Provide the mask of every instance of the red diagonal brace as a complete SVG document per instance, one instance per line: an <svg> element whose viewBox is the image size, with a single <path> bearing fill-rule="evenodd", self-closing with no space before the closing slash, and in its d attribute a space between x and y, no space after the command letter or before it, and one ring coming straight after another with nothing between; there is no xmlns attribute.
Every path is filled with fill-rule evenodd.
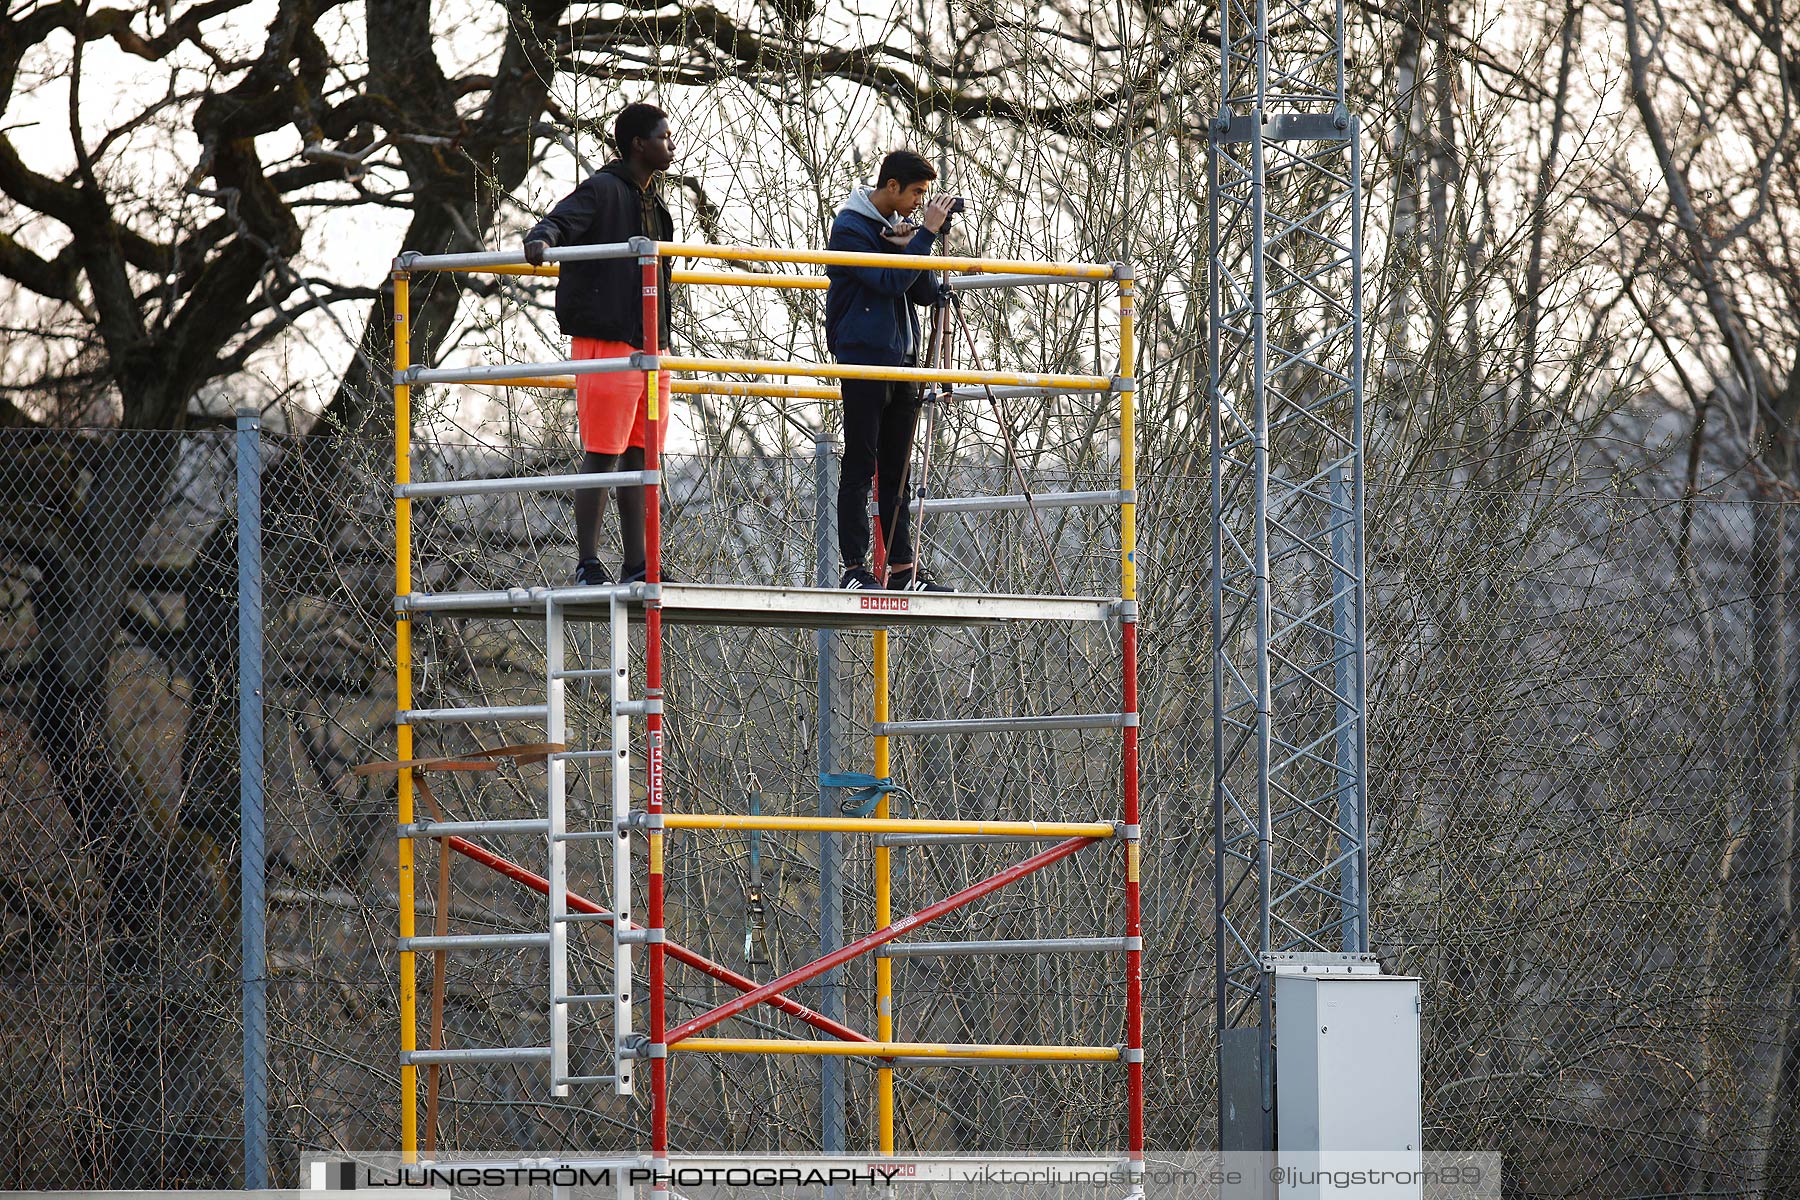
<svg viewBox="0 0 1800 1200"><path fill-rule="evenodd" d="M441 839L449 848L544 895L549 893L549 880L462 837L451 836ZM665 950L673 958L741 991L748 992L758 987L754 981L674 942L665 942ZM772 1006L800 1019L825 1033L849 1041L872 1041L868 1036L828 1018L790 998L777 995L766 999ZM567 907L573 911L612 916L604 907L570 890L567 894Z"/></svg>
<svg viewBox="0 0 1800 1200"><path fill-rule="evenodd" d="M1079 836L1059 843L991 876L789 973L756 988L672 1029L667 1035L665 1044L672 1045L763 1002L772 1002L781 993L899 937L917 927L949 913L1065 857L1099 839Z"/></svg>

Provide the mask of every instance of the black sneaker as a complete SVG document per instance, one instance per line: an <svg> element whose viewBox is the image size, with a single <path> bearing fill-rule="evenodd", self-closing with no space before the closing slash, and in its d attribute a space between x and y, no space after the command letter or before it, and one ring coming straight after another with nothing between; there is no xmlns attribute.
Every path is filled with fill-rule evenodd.
<svg viewBox="0 0 1800 1200"><path fill-rule="evenodd" d="M622 575L619 581L623 586L645 581L647 574L647 564L625 564L622 568ZM659 583L676 583L680 581L668 571L666 564L661 569Z"/></svg>
<svg viewBox="0 0 1800 1200"><path fill-rule="evenodd" d="M598 559L582 559L573 573L572 583L576 585L606 585L612 583L611 576Z"/></svg>
<svg viewBox="0 0 1800 1200"><path fill-rule="evenodd" d="M846 568L841 578L839 586L842 590L880 590L880 584L872 574L862 565Z"/></svg>
<svg viewBox="0 0 1800 1200"><path fill-rule="evenodd" d="M921 568L913 567L890 573L887 590L906 592L954 593L955 589L938 582Z"/></svg>

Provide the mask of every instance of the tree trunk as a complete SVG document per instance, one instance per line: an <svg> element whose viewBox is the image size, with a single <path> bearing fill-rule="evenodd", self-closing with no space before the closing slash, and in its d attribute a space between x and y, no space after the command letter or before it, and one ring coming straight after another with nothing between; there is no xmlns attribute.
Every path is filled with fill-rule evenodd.
<svg viewBox="0 0 1800 1200"><path fill-rule="evenodd" d="M112 667L137 552L152 521L160 514L179 452L180 435L135 433L112 439L95 454L86 489L71 497L59 553L44 562L30 600L45 642L38 659L28 717L32 732L76 824L78 847L107 892L100 957L105 1008L94 1016L95 1039L86 1049L100 1106L94 1140L101 1150L89 1178L116 1186L224 1186L228 1181L228 1146L180 1131L198 1125L185 1116L205 1092L199 1082L215 1043L202 1001L217 964L208 935L229 898L204 866L209 856L191 854L176 829L162 819L114 741ZM225 834L235 843L235 822Z"/></svg>
<svg viewBox="0 0 1800 1200"><path fill-rule="evenodd" d="M1768 484L1758 488L1749 567L1752 592L1750 674L1753 691L1745 787L1735 813L1721 878L1722 974L1729 1009L1712 1017L1722 1051L1713 1069L1721 1175L1710 1182L1715 1190L1736 1190L1748 1197L1770 1196L1770 1173L1777 1122L1782 1112L1795 994L1793 895L1796 756L1790 721L1793 694L1788 593L1792 581L1787 552L1789 512L1778 487ZM1771 469L1787 455L1765 454Z"/></svg>

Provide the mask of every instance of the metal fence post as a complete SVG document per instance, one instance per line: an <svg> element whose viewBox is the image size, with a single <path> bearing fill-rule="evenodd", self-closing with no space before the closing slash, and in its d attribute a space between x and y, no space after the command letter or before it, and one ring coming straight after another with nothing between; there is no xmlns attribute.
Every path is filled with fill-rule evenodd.
<svg viewBox="0 0 1800 1200"><path fill-rule="evenodd" d="M238 537L238 721L240 759L241 964L243 1046L244 1188L268 1188L267 1019L264 883L263 664L263 600L261 510L261 423L257 409L238 409L236 421L236 502Z"/></svg>
<svg viewBox="0 0 1800 1200"><path fill-rule="evenodd" d="M835 451L832 442L822 432L815 443L816 587L830 588L836 585ZM817 696L818 768L821 775L837 770L838 731L833 708L838 638L831 629L822 628L817 631L818 673ZM842 890L840 850L836 833L820 832L820 956L839 950L842 944ZM828 1055L821 1058L821 1149L828 1154L844 1152L845 1106L842 1058ZM834 969L821 977L820 1012L829 1019L840 1022L846 1018L842 969ZM821 785L819 792L819 814L827 817L838 816L835 793Z"/></svg>

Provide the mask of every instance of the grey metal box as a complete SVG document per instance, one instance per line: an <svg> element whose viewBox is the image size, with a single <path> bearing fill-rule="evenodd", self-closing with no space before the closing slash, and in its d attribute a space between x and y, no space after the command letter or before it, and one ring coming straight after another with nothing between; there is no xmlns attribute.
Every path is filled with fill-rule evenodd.
<svg viewBox="0 0 1800 1200"><path fill-rule="evenodd" d="M1275 1009L1277 1141L1284 1164L1293 1156L1326 1155L1319 1165L1329 1164L1332 1152L1381 1152L1381 1161L1415 1171L1421 1164L1419 980L1409 977L1385 976L1370 972L1324 973L1276 968ZM1283 1198L1317 1194L1307 1187L1282 1187ZM1382 1189L1366 1192L1370 1197L1415 1194ZM1364 1158L1356 1153L1341 1161Z"/></svg>

